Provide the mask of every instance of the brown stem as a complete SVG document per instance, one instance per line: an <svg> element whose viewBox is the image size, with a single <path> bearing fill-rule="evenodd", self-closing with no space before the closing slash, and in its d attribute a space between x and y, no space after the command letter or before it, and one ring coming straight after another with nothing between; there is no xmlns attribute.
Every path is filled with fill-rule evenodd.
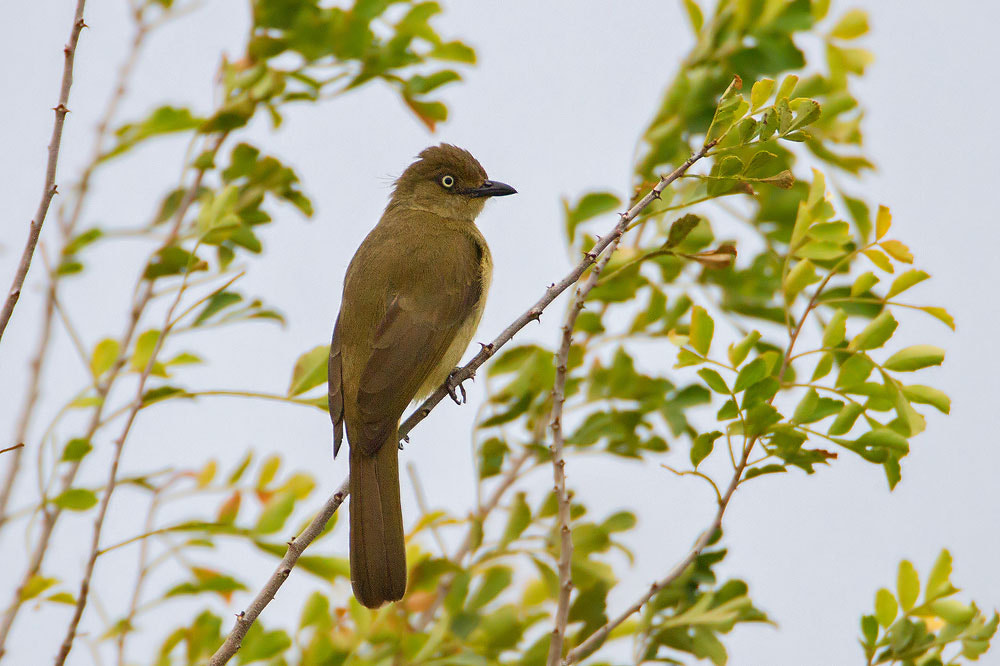
<svg viewBox="0 0 1000 666"><path fill-rule="evenodd" d="M569 612L572 587L571 572L571 561L573 549L570 521L570 500L566 487L563 428L562 421L569 357L576 321L585 304L587 296L598 283L601 273L616 249L624 231L625 223L620 223L615 231L613 240L592 271L586 282L578 287L562 328L561 343L556 355L556 372L552 394L553 404L550 419L553 442L551 446L554 486L558 504L558 527L560 535L560 545L558 565L559 586L555 624L550 643L547 661L547 666L558 666L562 653Z"/></svg>
<svg viewBox="0 0 1000 666"><path fill-rule="evenodd" d="M83 15L86 0L77 0L73 23L68 41L64 49L64 64L58 104L54 107L55 115L53 129L48 149L48 157L42 194L36 213L30 224L28 237L10 289L2 310L0 310L0 337L1 339L21 293L50 203L57 191L55 179L65 117L69 110L67 106L73 78L73 69L76 49L81 31L85 26Z"/></svg>

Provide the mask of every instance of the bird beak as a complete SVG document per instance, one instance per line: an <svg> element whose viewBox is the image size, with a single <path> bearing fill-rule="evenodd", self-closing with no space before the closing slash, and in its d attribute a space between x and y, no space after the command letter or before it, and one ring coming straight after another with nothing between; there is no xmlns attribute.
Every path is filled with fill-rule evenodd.
<svg viewBox="0 0 1000 666"><path fill-rule="evenodd" d="M479 187L468 190L467 193L470 197L476 198L511 195L517 193L516 189L509 185L501 182L487 180Z"/></svg>

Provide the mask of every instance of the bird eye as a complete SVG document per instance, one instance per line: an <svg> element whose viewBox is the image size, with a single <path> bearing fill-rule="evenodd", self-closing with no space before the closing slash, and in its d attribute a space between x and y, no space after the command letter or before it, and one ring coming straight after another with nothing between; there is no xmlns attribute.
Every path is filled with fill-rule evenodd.
<svg viewBox="0 0 1000 666"><path fill-rule="evenodd" d="M454 177L450 175L446 175L441 178L441 183L444 187L449 188L454 185Z"/></svg>

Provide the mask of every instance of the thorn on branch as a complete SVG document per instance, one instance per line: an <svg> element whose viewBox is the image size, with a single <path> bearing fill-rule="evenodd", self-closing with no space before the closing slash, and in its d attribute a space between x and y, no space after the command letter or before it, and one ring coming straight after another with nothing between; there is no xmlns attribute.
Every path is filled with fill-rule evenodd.
<svg viewBox="0 0 1000 666"><path fill-rule="evenodd" d="M597 256L595 253L591 252L587 252L586 254L585 252L585 257L590 261L592 262L596 260Z"/></svg>
<svg viewBox="0 0 1000 666"><path fill-rule="evenodd" d="M51 109L58 113L68 113L71 111L63 104L61 103Z"/></svg>
<svg viewBox="0 0 1000 666"><path fill-rule="evenodd" d="M536 321L536 322L540 322L541 310L537 309L532 309L529 313L529 319Z"/></svg>
<svg viewBox="0 0 1000 666"><path fill-rule="evenodd" d="M660 191L654 188L651 192L652 198L657 200L661 200L662 196Z"/></svg>

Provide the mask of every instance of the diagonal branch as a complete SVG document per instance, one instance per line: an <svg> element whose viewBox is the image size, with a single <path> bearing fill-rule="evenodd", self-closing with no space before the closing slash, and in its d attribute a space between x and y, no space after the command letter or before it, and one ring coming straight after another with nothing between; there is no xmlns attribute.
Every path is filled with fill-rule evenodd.
<svg viewBox="0 0 1000 666"><path fill-rule="evenodd" d="M696 162L704 157L717 141L709 142L668 175L663 177L652 189L626 212L621 214L619 221L609 234L599 239L589 253L563 278L546 289L540 298L488 344L483 344L481 349L470 361L451 376L451 381L460 383L475 376L476 371L531 321L538 321L544 309L573 284L610 248L616 245L631 221L656 199L660 198L664 189L683 174ZM289 542L289 548L278 567L255 598L248 609L238 614L236 623L224 643L212 657L208 666L223 666L234 656L248 630L287 578L302 552L321 532L326 523L339 508L347 494L349 479L345 479L337 491L329 498L320 511L303 533ZM399 436L403 438L435 408L448 393L449 382L445 382L399 425Z"/></svg>
<svg viewBox="0 0 1000 666"><path fill-rule="evenodd" d="M65 116L69 111L67 105L73 78L73 69L76 49L80 33L86 25L82 17L86 0L77 0L73 23L69 39L64 49L64 64L58 104L54 107L55 115L53 129L49 145L44 187L38 207L29 227L29 234L9 292L0 315L0 339L3 334L11 317L14 308L19 298L50 203L57 191L55 178Z"/></svg>

